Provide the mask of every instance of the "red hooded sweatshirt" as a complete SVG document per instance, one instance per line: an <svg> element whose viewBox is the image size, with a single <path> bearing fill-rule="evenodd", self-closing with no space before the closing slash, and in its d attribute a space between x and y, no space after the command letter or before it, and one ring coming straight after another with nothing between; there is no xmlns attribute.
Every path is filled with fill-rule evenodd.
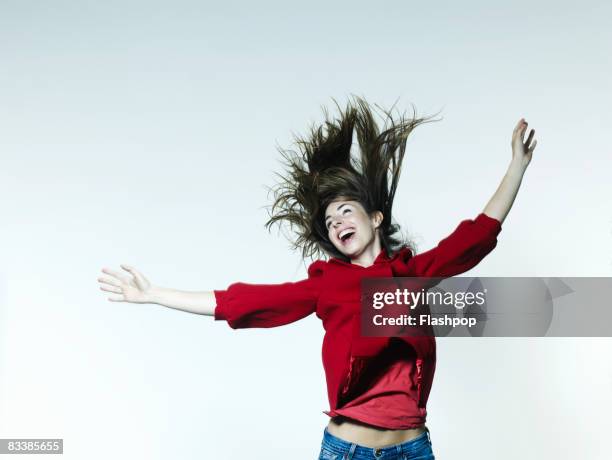
<svg viewBox="0 0 612 460"><path fill-rule="evenodd" d="M340 409L358 395L353 390L359 387L358 382L367 379L368 370L377 367L370 365L390 344L391 337L364 337L360 335L361 282L362 278L381 277L451 277L470 270L495 248L502 224L497 220L482 213L474 219L463 220L454 231L431 250L414 256L409 248L403 248L390 258L382 250L371 266L365 267L333 258L328 261L318 260L308 266L308 278L299 281L276 284L250 284L239 282L232 284L225 290L214 290L216 301L215 320L224 320L233 328L265 328L286 325L314 313L321 319L325 332L322 347L322 357L326 378L330 411L323 411L332 417L339 414L335 410ZM414 353L406 354L414 363L409 374L405 390L413 403L402 407L402 428L421 426L425 422L427 402L431 388L436 364L436 345L434 337L416 337L403 336L395 338L409 345ZM390 428L397 427L378 413L377 419L385 422L373 424Z"/></svg>

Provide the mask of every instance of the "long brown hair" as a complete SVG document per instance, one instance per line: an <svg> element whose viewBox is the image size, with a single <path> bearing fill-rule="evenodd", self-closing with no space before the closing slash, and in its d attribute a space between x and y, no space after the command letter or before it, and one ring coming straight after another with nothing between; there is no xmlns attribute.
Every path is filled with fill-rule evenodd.
<svg viewBox="0 0 612 460"><path fill-rule="evenodd" d="M287 222L295 235L291 240L293 249L301 248L303 259L324 254L347 261L347 257L337 250L329 239L324 219L325 210L330 203L338 199L358 201L369 215L378 210L383 213L383 220L379 228L382 247L390 257L398 250L406 246L413 248L413 244L402 235L400 227L392 218L392 206L398 184L408 136L417 125L432 121L432 117L418 118L413 105L413 118L405 119L402 114L396 122L390 111L382 110L390 121L390 127L385 123L380 131L369 105L363 98L354 96L355 104L349 100L344 113L333 97L341 117L332 121L324 106L325 122L318 126L311 126L309 135L305 138L294 136L299 152L278 148L284 160L285 174L276 174L280 180L274 188L267 189L274 194L274 200L265 226L269 231L274 223ZM355 130L361 156L356 161L351 155L351 147Z"/></svg>

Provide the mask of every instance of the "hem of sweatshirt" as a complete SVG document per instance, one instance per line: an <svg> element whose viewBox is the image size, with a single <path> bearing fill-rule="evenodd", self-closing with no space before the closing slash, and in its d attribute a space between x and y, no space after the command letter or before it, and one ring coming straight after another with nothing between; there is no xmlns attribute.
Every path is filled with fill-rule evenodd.
<svg viewBox="0 0 612 460"><path fill-rule="evenodd" d="M222 320L227 321L227 316L225 310L227 294L227 290L213 290L214 295L216 300L216 306L214 312L214 321L220 321Z"/></svg>
<svg viewBox="0 0 612 460"><path fill-rule="evenodd" d="M483 213L481 213L476 217L475 222L483 227L494 236L497 236L501 231L502 227L500 221Z"/></svg>
<svg viewBox="0 0 612 460"><path fill-rule="evenodd" d="M373 426L380 428L396 430L403 429L412 429L422 427L426 422L425 418L421 419L417 422L405 424L400 424L391 426L389 425L385 425L379 422L374 421L374 419L369 419L361 417L359 418L346 416L334 410L330 411L321 411L330 417L341 416L346 418L351 419Z"/></svg>

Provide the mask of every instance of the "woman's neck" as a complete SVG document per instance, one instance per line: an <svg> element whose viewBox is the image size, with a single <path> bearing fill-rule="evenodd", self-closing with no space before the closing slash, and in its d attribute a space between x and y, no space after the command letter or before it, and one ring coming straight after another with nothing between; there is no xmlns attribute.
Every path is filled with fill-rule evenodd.
<svg viewBox="0 0 612 460"><path fill-rule="evenodd" d="M358 256L354 258L350 258L350 263L355 265L359 265L364 267L368 267L372 265L382 250L379 238L377 236L374 241L365 248Z"/></svg>

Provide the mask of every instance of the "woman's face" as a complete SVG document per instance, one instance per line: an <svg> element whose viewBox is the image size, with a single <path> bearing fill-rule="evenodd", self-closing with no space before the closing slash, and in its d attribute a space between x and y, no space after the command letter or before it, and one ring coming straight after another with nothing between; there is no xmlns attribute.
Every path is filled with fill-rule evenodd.
<svg viewBox="0 0 612 460"><path fill-rule="evenodd" d="M327 206L325 214L325 224L328 231L328 236L333 245L343 254L352 259L357 257L370 245L374 244L378 236L376 230L382 221L382 212L376 212L371 216L368 215L362 205L357 201L339 199L332 202Z"/></svg>

